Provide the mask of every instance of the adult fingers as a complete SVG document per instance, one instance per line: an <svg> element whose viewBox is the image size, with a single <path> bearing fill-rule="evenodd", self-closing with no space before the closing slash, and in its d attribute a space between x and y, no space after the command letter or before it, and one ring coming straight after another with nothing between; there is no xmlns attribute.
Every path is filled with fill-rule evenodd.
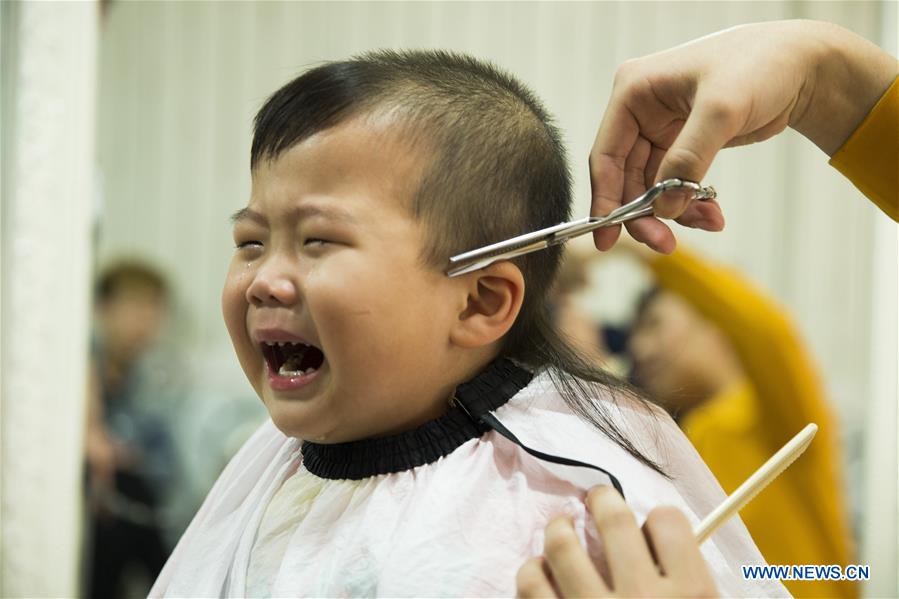
<svg viewBox="0 0 899 599"><path fill-rule="evenodd" d="M646 191L647 187L645 181L644 173L652 150L652 146L651 142L642 136L638 136L625 163L623 187L623 198L627 201L640 195Z"/></svg>
<svg viewBox="0 0 899 599"><path fill-rule="evenodd" d="M591 213L596 210L612 209L621 203L625 165L638 139L639 125L619 94L614 91L601 123L590 156L590 175L593 204ZM610 210L596 214L601 215Z"/></svg>
<svg viewBox="0 0 899 599"><path fill-rule="evenodd" d="M705 201L693 200L681 216L675 220L680 224L693 228L697 228L709 231L720 231L724 229L725 221L720 205L714 200L703 200Z"/></svg>
<svg viewBox="0 0 899 599"><path fill-rule="evenodd" d="M722 148L740 131L742 115L729 101L715 98L703 98L698 96L694 107L680 132L661 160L656 177L656 182L674 177L701 182L718 151ZM656 213L664 217L673 218L680 217L689 204L689 197L685 194L666 194L656 202Z"/></svg>
<svg viewBox="0 0 899 599"><path fill-rule="evenodd" d="M626 162L623 195L625 202L637 197L645 192L647 188L645 174L648 162L652 155L653 146L649 140L639 135ZM675 242L674 238L669 228L654 217L646 217L629 222L626 226L630 235L635 239L644 243L655 250L664 253L669 253L674 250Z"/></svg>
<svg viewBox="0 0 899 599"><path fill-rule="evenodd" d="M605 251L614 246L620 236L621 230L621 225L613 225L609 226L601 227L593 231L594 242L595 246L598 250Z"/></svg>
<svg viewBox="0 0 899 599"><path fill-rule="evenodd" d="M653 217L645 217L626 223L627 230L633 238L645 244L659 253L670 254L676 247L676 240L670 228L663 222ZM713 232L724 230L725 220L719 204L713 200L699 201L694 199L676 221L681 225Z"/></svg>
<svg viewBox="0 0 899 599"><path fill-rule="evenodd" d="M658 169L666 153L666 149L653 145L651 149L650 156L647 162L644 172L644 184L647 189L652 186L655 182Z"/></svg>
<svg viewBox="0 0 899 599"><path fill-rule="evenodd" d="M625 165L638 139L639 125L620 97L614 92L605 113L590 155L589 164L592 200L590 214L594 216L604 216L621 205L625 178ZM598 249L607 250L613 246L620 232L620 226L602 228L594 232L594 240Z"/></svg>
<svg viewBox="0 0 899 599"><path fill-rule="evenodd" d="M664 150L646 141L649 146L648 151L644 148L638 148L639 141L635 146L626 166L625 188L624 197L626 201L637 197L653 184L655 174L664 154ZM658 252L668 254L672 252L676 246L676 241L669 227L654 217L647 217L630 221L626 225L628 232L632 238L643 243ZM639 168L635 165L640 162Z"/></svg>
<svg viewBox="0 0 899 599"><path fill-rule="evenodd" d="M676 240L670 228L656 217L648 216L629 221L625 225L629 234L636 240L641 242L657 252L664 254L669 254L673 252L676 247Z"/></svg>
<svg viewBox="0 0 899 599"><path fill-rule="evenodd" d="M680 592L688 596L714 596L716 592L714 582L697 543L688 519L681 511L673 507L662 507L651 510L643 527L644 534L651 546L663 575L674 581Z"/></svg>
<svg viewBox="0 0 899 599"><path fill-rule="evenodd" d="M609 487L601 486L593 488L588 494L587 503L604 546L610 573L612 587L619 593L624 593L649 586L659 577L643 534L637 525L634 515L617 491Z"/></svg>
<svg viewBox="0 0 899 599"><path fill-rule="evenodd" d="M638 135L626 159L622 174L621 196L617 200L600 202L603 207L600 213L592 213L597 216L604 216L625 202L637 197L646 191L646 183L645 172L654 148L650 141ZM669 253L674 250L675 240L668 227L651 216L626 223L627 229L632 237L663 253ZM607 250L615 244L620 234L621 225L598 228L594 233L595 246L601 250Z"/></svg>
<svg viewBox="0 0 899 599"><path fill-rule="evenodd" d="M551 520L546 528L544 553L554 580L564 597L596 597L610 594L609 590L602 580L595 566L578 538L568 517L562 516Z"/></svg>
<svg viewBox="0 0 899 599"><path fill-rule="evenodd" d="M691 202L676 221L685 226L717 231L723 228L723 216L717 203L711 201L707 202ZM644 173L646 187L648 188L655 183L659 167L666 153L667 149L653 145ZM705 206L710 204L711 208Z"/></svg>
<svg viewBox="0 0 899 599"><path fill-rule="evenodd" d="M546 565L543 557L537 557L527 561L519 570L516 579L516 596L520 598L555 598L557 595L553 588L546 571Z"/></svg>
<svg viewBox="0 0 899 599"><path fill-rule="evenodd" d="M626 222L627 230L634 239L643 243L659 253L670 254L676 248L676 239L669 226L655 217L646 217ZM708 231L722 231L725 225L724 217L719 204L714 200L691 200L681 215L676 220L679 224Z"/></svg>

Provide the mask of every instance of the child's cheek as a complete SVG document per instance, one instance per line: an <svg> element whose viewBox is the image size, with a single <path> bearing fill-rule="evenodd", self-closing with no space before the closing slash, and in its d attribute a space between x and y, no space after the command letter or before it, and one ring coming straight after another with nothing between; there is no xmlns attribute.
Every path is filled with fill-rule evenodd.
<svg viewBox="0 0 899 599"><path fill-rule="evenodd" d="M383 355L390 352L391 343L398 338L402 339L403 333L396 329L396 323L390 312L402 310L403 306L399 305L380 287L378 272L348 264L339 266L335 263L310 272L306 280L304 295L320 341L332 367L339 371L346 369L353 371L368 369L377 363L383 372Z"/></svg>
<svg viewBox="0 0 899 599"><path fill-rule="evenodd" d="M247 329L247 308L246 293L250 278L249 270L242 264L237 268L234 260L229 271L222 292L222 315L239 363L252 386L259 394L263 369Z"/></svg>
<svg viewBox="0 0 899 599"><path fill-rule="evenodd" d="M232 264L226 277L222 291L221 304L223 318L229 333L233 341L237 341L235 337L236 322L240 317L242 305L246 303L240 288L241 278Z"/></svg>

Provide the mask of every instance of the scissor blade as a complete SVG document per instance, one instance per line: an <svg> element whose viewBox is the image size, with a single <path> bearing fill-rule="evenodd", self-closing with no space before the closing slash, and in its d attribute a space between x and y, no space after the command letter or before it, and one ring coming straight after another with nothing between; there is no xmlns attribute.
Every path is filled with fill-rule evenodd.
<svg viewBox="0 0 899 599"><path fill-rule="evenodd" d="M600 227L616 223L613 214L603 218L589 217L563 223L546 228L451 257L450 262L453 266L447 272L448 276L453 277L480 269L500 260L507 260L552 246L564 243L572 238L586 233Z"/></svg>
<svg viewBox="0 0 899 599"><path fill-rule="evenodd" d="M563 231L568 227L586 219L581 219L581 221L575 221L563 223L521 235L451 257L450 262L454 264L500 254L506 251L524 247L536 242L547 241L553 238L557 232Z"/></svg>
<svg viewBox="0 0 899 599"><path fill-rule="evenodd" d="M471 256L462 260L461 255L451 258L451 262L459 265L448 270L446 275L453 277L484 268L497 261L510 259L546 248L549 244L545 238L534 242L511 245L511 240L501 243L504 247L489 253L481 253L485 248L478 250L478 256Z"/></svg>

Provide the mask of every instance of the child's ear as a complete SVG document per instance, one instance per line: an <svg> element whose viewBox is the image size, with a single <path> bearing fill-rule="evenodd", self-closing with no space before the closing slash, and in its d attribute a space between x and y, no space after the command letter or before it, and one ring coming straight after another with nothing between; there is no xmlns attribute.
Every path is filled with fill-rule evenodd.
<svg viewBox="0 0 899 599"><path fill-rule="evenodd" d="M464 276L467 280L467 298L465 306L452 330L450 339L455 345L466 348L476 348L485 346L501 338L512 326L521 308L525 290L524 278L517 266L508 261L502 261Z"/></svg>

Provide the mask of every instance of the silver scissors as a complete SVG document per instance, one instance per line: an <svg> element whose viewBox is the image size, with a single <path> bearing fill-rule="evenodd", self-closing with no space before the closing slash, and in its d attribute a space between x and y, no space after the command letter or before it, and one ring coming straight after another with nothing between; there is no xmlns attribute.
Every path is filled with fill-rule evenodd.
<svg viewBox="0 0 899 599"><path fill-rule="evenodd" d="M450 266L446 272L450 278L483 268L497 261L506 260L564 243L573 238L601 227L615 225L634 219L652 214L654 201L664 192L675 189L685 189L692 192L692 199L701 200L711 200L717 198L717 193L712 186L703 186L696 182L675 178L660 181L640 196L603 217L589 217L563 223L518 236L454 256L450 258Z"/></svg>

